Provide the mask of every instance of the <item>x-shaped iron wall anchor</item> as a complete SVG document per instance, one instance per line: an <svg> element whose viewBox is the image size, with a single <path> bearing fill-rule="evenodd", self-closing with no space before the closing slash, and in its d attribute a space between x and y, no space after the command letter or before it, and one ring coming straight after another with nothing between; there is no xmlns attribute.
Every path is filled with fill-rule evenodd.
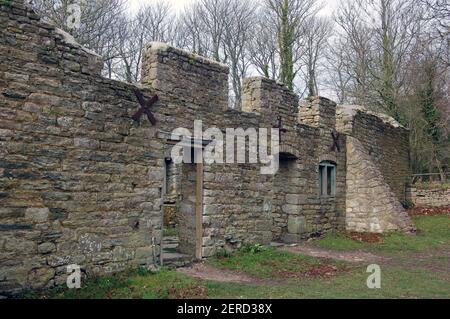
<svg viewBox="0 0 450 319"><path fill-rule="evenodd" d="M339 141L340 139L340 135L339 133L335 134L336 133L332 132L331 133L333 140L333 145L331 150L333 151L337 150L338 152L342 151L340 149L340 145Z"/></svg>
<svg viewBox="0 0 450 319"><path fill-rule="evenodd" d="M152 125L156 125L157 121L150 109L158 100L158 96L157 95L153 96L150 100L146 100L143 95L139 90L135 89L134 92L141 106L141 107L138 112L135 113L132 118L135 121L139 121L142 115L146 114L148 118Z"/></svg>

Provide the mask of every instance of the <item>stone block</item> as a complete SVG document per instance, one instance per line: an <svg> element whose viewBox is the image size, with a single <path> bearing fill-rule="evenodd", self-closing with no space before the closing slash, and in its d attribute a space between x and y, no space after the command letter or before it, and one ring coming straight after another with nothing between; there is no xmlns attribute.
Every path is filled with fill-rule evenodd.
<svg viewBox="0 0 450 319"><path fill-rule="evenodd" d="M43 223L48 222L50 212L48 208L28 208L25 212L25 216L26 220L27 220L34 223Z"/></svg>
<svg viewBox="0 0 450 319"><path fill-rule="evenodd" d="M75 138L74 141L74 146L76 147L90 149L98 149L100 145L100 142L97 140L95 140L87 138Z"/></svg>
<svg viewBox="0 0 450 319"><path fill-rule="evenodd" d="M153 251L152 247L145 247L143 248L138 248L136 251L135 258L139 260L144 260L148 262L149 264L153 263Z"/></svg>
<svg viewBox="0 0 450 319"><path fill-rule="evenodd" d="M38 269L34 269L29 273L28 277L28 281L33 289L41 289L47 286L50 281L54 278L55 274L55 270L52 268L40 268Z"/></svg>
<svg viewBox="0 0 450 319"><path fill-rule="evenodd" d="M306 228L306 221L305 217L293 216L289 216L288 219L288 233L291 234L301 234L305 232Z"/></svg>
<svg viewBox="0 0 450 319"><path fill-rule="evenodd" d="M53 252L56 251L56 246L55 244L50 242L45 242L47 243L43 243L38 246L38 252L42 254L48 254Z"/></svg>

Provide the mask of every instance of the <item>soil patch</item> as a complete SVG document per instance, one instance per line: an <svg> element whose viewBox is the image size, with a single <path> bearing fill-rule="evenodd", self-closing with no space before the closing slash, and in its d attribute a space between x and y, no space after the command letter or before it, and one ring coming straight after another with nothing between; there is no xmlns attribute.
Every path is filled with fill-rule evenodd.
<svg viewBox="0 0 450 319"><path fill-rule="evenodd" d="M420 207L416 207L408 210L408 214L413 217L416 216L427 216L450 215L450 206L446 207L434 208Z"/></svg>
<svg viewBox="0 0 450 319"><path fill-rule="evenodd" d="M203 280L220 282L225 283L236 283L253 284L266 285L281 284L285 282L271 280L264 280L252 277L248 275L241 272L231 270L215 268L215 267L208 265L204 263L197 263L189 267L176 269L177 271L184 274L194 278Z"/></svg>
<svg viewBox="0 0 450 319"><path fill-rule="evenodd" d="M381 256L366 252L357 250L358 251L338 251L330 250L322 248L315 247L309 244L305 243L300 245L292 246L287 246L280 248L293 253L297 253L306 255L314 257L331 259L344 261L354 263L379 263L387 261L391 259L390 257Z"/></svg>

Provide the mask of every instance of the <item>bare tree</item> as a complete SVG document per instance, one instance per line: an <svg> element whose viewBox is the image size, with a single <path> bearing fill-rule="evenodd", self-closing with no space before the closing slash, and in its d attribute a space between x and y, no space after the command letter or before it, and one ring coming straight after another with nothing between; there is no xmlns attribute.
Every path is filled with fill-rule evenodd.
<svg viewBox="0 0 450 319"><path fill-rule="evenodd" d="M267 12L262 8L260 8L257 15L257 20L254 29L254 34L249 45L250 57L252 64L260 75L275 80L278 78L279 71L278 58L278 51L276 34L271 27L266 16Z"/></svg>
<svg viewBox="0 0 450 319"><path fill-rule="evenodd" d="M400 120L401 116L398 109L397 100L398 98L397 93L401 91L404 81L402 68L413 44L421 28L421 14L420 7L416 5L413 1L393 0L358 0L360 6L364 11L366 15L366 20L374 31L373 43L375 47L373 63L370 69L375 82L374 87L379 97L378 104L382 110Z"/></svg>
<svg viewBox="0 0 450 319"><path fill-rule="evenodd" d="M278 45L280 65L280 81L292 90L294 86L294 80L299 70L295 70L295 65L299 58L296 54L299 50L295 50L295 45L300 34L301 26L301 22L317 12L316 4L317 0L263 0L269 12L268 18L270 22L274 27L278 41Z"/></svg>
<svg viewBox="0 0 450 319"><path fill-rule="evenodd" d="M205 29L203 30L209 37L211 44L211 51L210 53L213 59L219 62L225 62L227 57L223 57L223 42L226 30L229 25L230 16L231 0L199 0L199 3L196 8L198 9L197 15Z"/></svg>
<svg viewBox="0 0 450 319"><path fill-rule="evenodd" d="M140 73L145 45L150 42L154 41L159 42L170 42L173 30L175 28L174 21L174 17L171 13L171 6L162 1L157 1L141 6L136 14L131 20L126 17L122 17L119 21L121 28L117 31L120 41L118 48L117 48L120 61L119 67L117 72L119 77L129 82L138 82L140 78Z"/></svg>
<svg viewBox="0 0 450 319"><path fill-rule="evenodd" d="M341 42L350 45L347 59L348 69L352 78L351 89L349 93L350 98L359 104L364 104L385 112L401 121L401 114L398 108L398 103L401 93L405 88L405 78L404 65L422 27L420 22L421 10L413 1L393 0L357 0L356 2L348 1L341 6L337 15L336 20L342 31Z"/></svg>
<svg viewBox="0 0 450 319"><path fill-rule="evenodd" d="M305 76L305 81L307 84L308 96L315 96L319 94L318 75L318 71L319 63L324 56L328 42L327 42L332 33L332 22L327 18L314 16L304 20L302 24L300 40L301 44L304 48L302 59L306 69Z"/></svg>
<svg viewBox="0 0 450 319"><path fill-rule="evenodd" d="M194 53L205 56L209 57L210 47L210 42L209 37L206 31L206 27L203 21L200 17L201 13L201 4L198 2L194 2L191 6L187 7L182 14L178 22L177 31L178 29L178 41L181 45L180 47L188 50Z"/></svg>
<svg viewBox="0 0 450 319"><path fill-rule="evenodd" d="M79 43L103 56L105 63L104 73L107 77L120 79L132 82L139 81L143 50L146 43L152 41L170 42L174 26L174 17L171 13L171 8L166 2L160 1L141 6L135 16L131 16L126 10L126 0L95 0L91 1L55 0L33 0L34 5L38 12L48 21L53 23L58 27L72 34ZM70 29L67 22L71 13L69 9L73 3L79 4L81 11L80 29Z"/></svg>
<svg viewBox="0 0 450 319"><path fill-rule="evenodd" d="M219 62L228 64L230 66L231 102L235 107L239 107L241 100L241 83L242 79L247 73L250 65L249 44L253 35L253 31L255 23L255 15L256 7L253 1L227 0L198 0L184 10L180 18L177 28L178 32L184 35L183 39L176 40L184 48L198 54L206 56ZM176 36L179 38L180 34Z"/></svg>
<svg viewBox="0 0 450 319"><path fill-rule="evenodd" d="M430 20L434 22L435 30L438 35L443 39L449 38L450 32L450 3L446 0L419 0L428 9L424 15L424 19Z"/></svg>
<svg viewBox="0 0 450 319"><path fill-rule="evenodd" d="M111 32L117 21L117 17L124 13L126 6L126 0L109 0L81 1L75 2L72 0L33 0L32 2L35 9L47 20L63 30L71 33L79 43L99 53L103 52L108 42L105 38L109 38L113 33ZM67 22L72 13L69 9L75 3L79 4L81 11L80 28L76 28L70 29Z"/></svg>
<svg viewBox="0 0 450 319"><path fill-rule="evenodd" d="M440 53L439 58L445 63L447 67L450 67L450 3L446 0L419 0L421 4L425 7L424 13L422 18L427 24L428 30L429 30L427 34L428 40L434 43Z"/></svg>
<svg viewBox="0 0 450 319"><path fill-rule="evenodd" d="M339 104L350 103L349 94L350 96L350 87L352 80L349 70L349 61L347 61L349 44L341 39L337 38L327 48L325 52L326 60L326 77L324 83L326 88L335 94Z"/></svg>
<svg viewBox="0 0 450 319"><path fill-rule="evenodd" d="M335 16L336 23L339 28L338 33L339 35L334 44L335 49L331 51L340 55L338 56L330 56L330 61L337 60L341 65L338 76L341 80L341 89L343 88L342 83L346 82L347 92L340 92L341 96L346 96L345 100L352 103L370 106L372 104L370 68L372 57L372 45L371 40L373 36L373 30L360 18L363 14L362 9L353 2L347 1L341 5ZM344 80L345 76L348 76L349 80Z"/></svg>
<svg viewBox="0 0 450 319"><path fill-rule="evenodd" d="M228 12L228 20L224 35L224 47L230 68L231 78L234 100L234 107L239 108L241 104L241 100L242 80L247 74L250 64L249 52L248 51L250 40L254 33L255 15L255 6L249 1L231 0Z"/></svg>

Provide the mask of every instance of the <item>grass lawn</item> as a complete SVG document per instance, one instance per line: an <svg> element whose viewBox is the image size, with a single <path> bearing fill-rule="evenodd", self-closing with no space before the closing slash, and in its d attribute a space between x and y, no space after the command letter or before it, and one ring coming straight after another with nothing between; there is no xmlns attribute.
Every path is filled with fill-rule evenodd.
<svg viewBox="0 0 450 319"><path fill-rule="evenodd" d="M273 248L247 248L233 254L210 259L206 264L229 271L235 271L255 278L255 283L247 284L223 283L194 279L178 272L166 269L153 273L143 270L130 271L110 277L90 280L79 290L55 289L41 293L29 293L22 296L28 298L65 298L69 299L86 298L126 299L131 298L156 299L179 298L269 298L273 299L286 298L450 298L449 256L432 255L427 259L413 260L407 259L417 253L435 251L450 246L450 218L446 216L427 216L414 219L420 231L417 236L400 235L398 234L386 236L382 244L364 244L349 239L341 235L333 235L315 243L318 246L341 250L363 249L381 255L400 257L400 263L388 263L382 266L382 289L367 289L366 282L369 275L366 271L368 265L333 261L326 259L320 259L277 250Z"/></svg>
<svg viewBox="0 0 450 319"><path fill-rule="evenodd" d="M450 246L450 217L445 215L437 216L422 216L413 218L419 232L415 235L410 235L398 233L389 234L384 236L381 243L365 243L353 240L342 234L331 234L321 240L316 241L315 244L320 247L325 248L339 250L355 250L362 249L377 253L388 254L405 254L415 252L420 252L433 250L441 247Z"/></svg>
<svg viewBox="0 0 450 319"><path fill-rule="evenodd" d="M263 279L270 279L276 281L285 281L289 279L301 279L329 277L349 270L351 266L343 262L325 260L278 250L274 248L265 248L257 252L252 252L248 249L244 249L235 253L229 257L215 258L209 260L208 263L218 268L234 270L242 272L256 278Z"/></svg>
<svg viewBox="0 0 450 319"><path fill-rule="evenodd" d="M164 229L164 234L163 232L164 237L175 237L179 235L179 230L176 228L169 227Z"/></svg>

